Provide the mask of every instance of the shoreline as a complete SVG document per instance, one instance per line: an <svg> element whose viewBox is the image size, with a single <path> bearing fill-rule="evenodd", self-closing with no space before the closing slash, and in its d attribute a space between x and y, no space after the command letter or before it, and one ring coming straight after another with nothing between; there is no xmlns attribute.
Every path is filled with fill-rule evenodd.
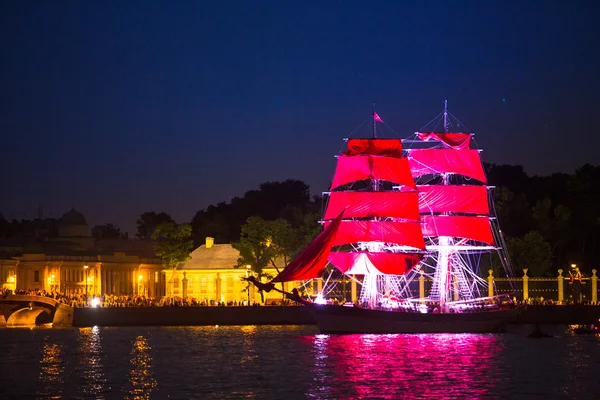
<svg viewBox="0 0 600 400"><path fill-rule="evenodd" d="M305 307L297 306L229 306L225 307L134 307L112 308L74 308L72 327L113 326L164 326L225 325L316 325L316 321Z"/></svg>
<svg viewBox="0 0 600 400"><path fill-rule="evenodd" d="M316 325L316 321L307 308L300 306L228 306L224 307L135 307L113 308L74 308L72 327L115 326L164 326L225 325ZM597 323L600 316L600 306L582 305L558 306L540 305L527 307L513 324L518 325L540 324L545 325L572 325Z"/></svg>

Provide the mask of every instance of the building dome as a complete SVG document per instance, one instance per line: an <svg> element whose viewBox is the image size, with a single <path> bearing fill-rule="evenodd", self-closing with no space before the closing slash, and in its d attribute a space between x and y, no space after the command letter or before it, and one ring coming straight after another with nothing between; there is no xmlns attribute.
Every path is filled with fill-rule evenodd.
<svg viewBox="0 0 600 400"><path fill-rule="evenodd" d="M85 217L79 212L73 209L64 214L59 220L59 237L67 238L84 237L89 237L89 228L86 221Z"/></svg>
<svg viewBox="0 0 600 400"><path fill-rule="evenodd" d="M64 214L60 219L60 224L65 225L87 225L87 223L85 217L79 212L74 209L71 209L71 210Z"/></svg>

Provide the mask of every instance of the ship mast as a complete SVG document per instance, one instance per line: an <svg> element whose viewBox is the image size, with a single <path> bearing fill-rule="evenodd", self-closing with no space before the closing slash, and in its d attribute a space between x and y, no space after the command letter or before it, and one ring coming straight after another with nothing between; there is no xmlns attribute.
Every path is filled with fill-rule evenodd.
<svg viewBox="0 0 600 400"><path fill-rule="evenodd" d="M439 241L440 249L438 257L439 275L438 287L440 288L439 295L439 302L440 312L447 312L446 305L451 285L450 260L451 255L448 247L452 244L452 237L440 236ZM445 98L443 115L444 121L444 132L448 134L448 119L447 98ZM449 185L449 173L442 173L443 185Z"/></svg>
<svg viewBox="0 0 600 400"><path fill-rule="evenodd" d="M373 131L373 138L376 138L376 127L375 110L375 103L373 103L373 110L372 114L373 120L373 127L372 125Z"/></svg>
<svg viewBox="0 0 600 400"><path fill-rule="evenodd" d="M445 98L444 103L444 132L447 133L448 133L448 123L447 116L448 118L447 102L448 104L447 98Z"/></svg>

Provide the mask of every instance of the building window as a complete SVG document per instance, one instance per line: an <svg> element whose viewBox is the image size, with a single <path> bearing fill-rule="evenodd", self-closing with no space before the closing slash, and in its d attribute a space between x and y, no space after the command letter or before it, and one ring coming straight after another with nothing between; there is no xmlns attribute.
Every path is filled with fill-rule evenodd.
<svg viewBox="0 0 600 400"><path fill-rule="evenodd" d="M200 289L199 291L201 295L205 297L208 293L207 282L207 278L205 277L201 277L200 280Z"/></svg>
<svg viewBox="0 0 600 400"><path fill-rule="evenodd" d="M233 295L234 293L234 279L232 276L228 276L226 279L226 293L229 295Z"/></svg>
<svg viewBox="0 0 600 400"><path fill-rule="evenodd" d="M155 271L154 276L154 282L157 283L159 282L159 272L157 271Z"/></svg>
<svg viewBox="0 0 600 400"><path fill-rule="evenodd" d="M39 272L39 270L35 270L34 273L34 282L36 282L36 283L40 281Z"/></svg>
<svg viewBox="0 0 600 400"><path fill-rule="evenodd" d="M179 288L179 282L180 282L179 278L175 278L174 281L174 288Z"/></svg>

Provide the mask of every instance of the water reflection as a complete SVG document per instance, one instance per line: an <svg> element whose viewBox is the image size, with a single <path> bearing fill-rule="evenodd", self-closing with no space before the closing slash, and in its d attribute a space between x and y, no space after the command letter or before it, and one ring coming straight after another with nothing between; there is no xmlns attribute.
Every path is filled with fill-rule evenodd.
<svg viewBox="0 0 600 400"><path fill-rule="evenodd" d="M152 358L150 354L151 349L147 339L143 336L137 336L133 343L133 348L131 352L132 358L130 361L129 382L132 387L124 398L134 400L146 400L151 398L152 391L158 386L152 368Z"/></svg>
<svg viewBox="0 0 600 400"><path fill-rule="evenodd" d="M313 398L354 398L409 399L426 397L431 398L480 398L489 395L487 388L494 386L494 381L498 379L492 371L495 355L502 350L502 346L495 335L461 335L439 334L437 335L342 335L338 336L318 335L305 338L312 341L313 361L313 383L309 388L307 396Z"/></svg>
<svg viewBox="0 0 600 400"><path fill-rule="evenodd" d="M530 330L518 334L478 335L321 335L312 327L212 327L56 329L0 329L0 399L47 398L81 399L168 399L240 399L244 398L285 399L307 398L326 399L496 398L501 399L526 398L588 398L597 390L597 373L600 367L600 340L590 335L558 335L553 338L537 340L525 338Z"/></svg>
<svg viewBox="0 0 600 400"><path fill-rule="evenodd" d="M256 346L256 338L257 326L243 326L240 328L243 335L242 340L243 349L240 355L240 369L247 371L252 371L255 367L255 363L258 362L258 355L255 350Z"/></svg>
<svg viewBox="0 0 600 400"><path fill-rule="evenodd" d="M102 358L103 354L100 337L100 329L96 326L92 328L80 328L78 331L79 353L79 363L84 384L81 388L86 396L91 396L97 399L104 399L102 392L107 390L106 386L106 377L103 369Z"/></svg>
<svg viewBox="0 0 600 400"><path fill-rule="evenodd" d="M598 361L585 351L586 346L584 346L585 341L579 337L575 337L573 341L568 344L566 355L564 362L563 372L568 378L559 389L560 393L571 398L576 398L581 391L577 383L576 375L580 373L580 371L592 370L597 370Z"/></svg>
<svg viewBox="0 0 600 400"><path fill-rule="evenodd" d="M45 336L45 342L42 348L42 358L40 361L41 370L38 379L39 387L38 396L42 398L53 399L61 399L63 394L64 375L63 354L63 350L61 346L53 343L49 343L49 337Z"/></svg>

